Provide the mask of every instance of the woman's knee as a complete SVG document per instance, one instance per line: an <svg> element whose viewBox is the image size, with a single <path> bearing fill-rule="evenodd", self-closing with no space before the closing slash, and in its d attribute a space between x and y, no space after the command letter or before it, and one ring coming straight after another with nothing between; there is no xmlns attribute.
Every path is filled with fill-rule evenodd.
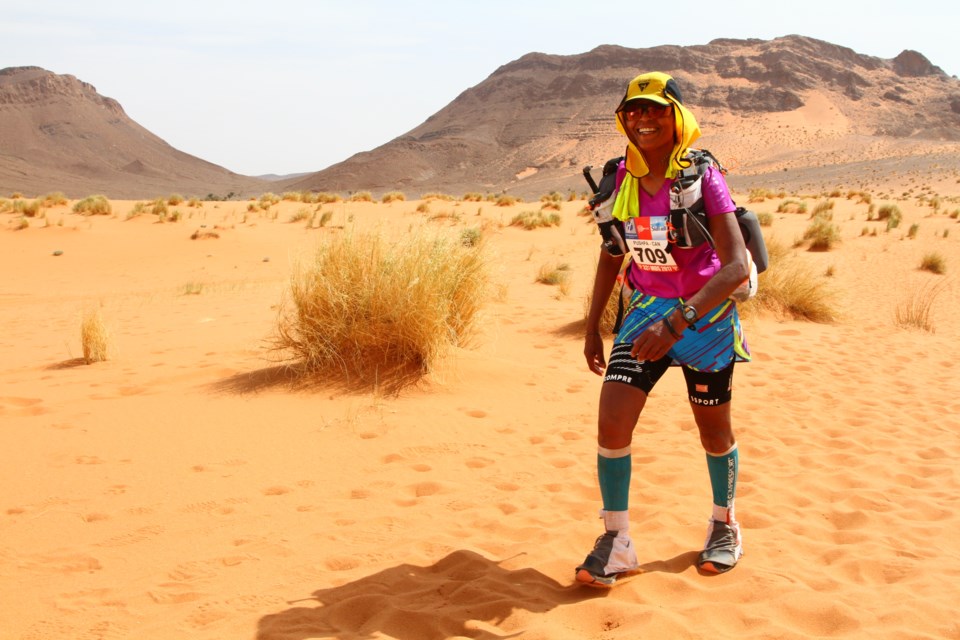
<svg viewBox="0 0 960 640"><path fill-rule="evenodd" d="M695 420L698 427L701 443L705 451L712 453L722 453L730 449L736 442L732 427L729 403L715 407L694 407L694 414Z"/></svg>
<svg viewBox="0 0 960 640"><path fill-rule="evenodd" d="M630 445L633 431L646 400L646 394L639 390L619 383L605 383L601 395L598 418L598 442L600 446L612 449L617 449Z"/></svg>

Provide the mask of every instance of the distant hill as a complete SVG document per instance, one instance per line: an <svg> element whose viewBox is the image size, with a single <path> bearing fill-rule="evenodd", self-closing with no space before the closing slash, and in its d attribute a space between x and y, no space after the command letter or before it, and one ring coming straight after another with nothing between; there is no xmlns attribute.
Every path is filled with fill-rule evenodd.
<svg viewBox="0 0 960 640"><path fill-rule="evenodd" d="M96 193L115 198L146 198L178 193L185 196L205 197L209 194L224 196L229 193L263 193L265 181L232 173L226 169L177 150L129 118L119 103L97 93L94 87L69 75L58 75L37 67L20 67L0 70L0 194L16 191L37 195L58 190L71 197L83 197Z"/></svg>
<svg viewBox="0 0 960 640"><path fill-rule="evenodd" d="M402 190L413 198L425 193L508 192L528 198L552 191L586 190L580 169L585 165L598 166L624 149L624 139L615 129L613 113L628 80L643 71L662 70L677 77L686 104L695 111L704 134L698 146L709 149L732 169L728 179L737 190L755 187L812 189L836 184L881 188L910 164L909 172L941 178L960 193L960 83L915 51L904 51L893 59L874 58L819 40L793 35L767 41L722 39L698 46L631 49L607 44L584 54L565 56L531 53L504 65L408 133L323 170L294 176L241 176L177 150L130 119L116 101L100 96L92 86L67 75L57 75L33 66L0 70L0 194L16 190L36 194L58 190L77 197L100 192L112 197L147 198L174 192L200 196L308 190L337 192Z"/></svg>
<svg viewBox="0 0 960 640"><path fill-rule="evenodd" d="M960 83L915 51L904 51L891 61L859 54L850 49L798 35L769 40L716 40L702 46L662 46L640 50L604 45L584 54L565 56L531 53L505 65L411 131L371 151L361 153L317 173L284 184L284 188L341 191L348 188L380 192L388 190L461 192L474 190L534 196L554 190L585 189L580 170L585 164L597 166L623 150L624 139L615 129L613 114L629 79L643 71L662 70L678 79L685 101L697 115L704 133L701 145L735 165L730 182L746 185L775 185L789 179L828 182L846 178L845 165L876 159L885 160L868 167L897 171L896 158L922 156L931 167L944 163L955 168L960 134ZM870 175L881 184L883 172ZM793 122L784 121L784 114L794 114Z"/></svg>

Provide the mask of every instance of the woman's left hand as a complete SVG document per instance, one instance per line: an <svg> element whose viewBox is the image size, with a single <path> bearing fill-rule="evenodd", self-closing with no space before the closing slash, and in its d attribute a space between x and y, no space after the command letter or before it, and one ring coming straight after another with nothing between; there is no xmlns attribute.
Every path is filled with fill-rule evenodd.
<svg viewBox="0 0 960 640"><path fill-rule="evenodd" d="M654 361L666 356L670 349L677 341L661 321L652 324L635 339L631 351L631 356L640 361Z"/></svg>

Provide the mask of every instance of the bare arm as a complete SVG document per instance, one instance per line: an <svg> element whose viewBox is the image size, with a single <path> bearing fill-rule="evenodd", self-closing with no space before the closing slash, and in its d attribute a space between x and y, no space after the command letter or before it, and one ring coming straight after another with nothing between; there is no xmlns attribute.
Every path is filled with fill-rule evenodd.
<svg viewBox="0 0 960 640"><path fill-rule="evenodd" d="M610 296L613 290L624 259L624 256L613 256L601 249L599 257L597 268L585 330L584 353L589 369L598 375L602 375L606 367L603 342L600 332L600 322Z"/></svg>
<svg viewBox="0 0 960 640"><path fill-rule="evenodd" d="M716 252L721 262L721 268L706 284L699 292L689 298L686 302L702 312L712 309L728 298L733 292L749 275L746 248L733 211L708 218L709 230L714 239ZM678 322L677 326L683 326L682 318L677 311L676 317L670 318Z"/></svg>
<svg viewBox="0 0 960 640"><path fill-rule="evenodd" d="M684 302L696 308L701 314L720 305L749 276L745 245L733 211L708 218L709 229L714 239L716 252L722 266L700 290ZM666 355L686 327L681 310L677 309L666 317L673 331L661 322L655 323L638 336L631 351L631 355L639 360L656 360Z"/></svg>

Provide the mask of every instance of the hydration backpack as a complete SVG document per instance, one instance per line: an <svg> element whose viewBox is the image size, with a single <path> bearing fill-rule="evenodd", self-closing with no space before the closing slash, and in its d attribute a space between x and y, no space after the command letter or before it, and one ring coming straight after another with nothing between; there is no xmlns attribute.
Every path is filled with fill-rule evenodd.
<svg viewBox="0 0 960 640"><path fill-rule="evenodd" d="M672 242L668 250L672 250L674 244L679 248L691 248L707 242L715 249L715 243L708 229L702 194L702 178L708 167L713 166L725 176L726 170L709 151L690 149L685 157L690 165L678 174L671 187L670 236ZM590 166L584 167L583 174L594 193L588 204L601 234L603 248L612 255L621 256L628 253L623 222L612 217L612 210L618 189L617 174L624 157L620 156L605 162L599 186L593 179ZM764 240L756 214L738 205L735 211L736 219L748 251L750 272L748 278L730 297L736 300L743 301L753 296L757 288L757 275L768 267L768 256Z"/></svg>

